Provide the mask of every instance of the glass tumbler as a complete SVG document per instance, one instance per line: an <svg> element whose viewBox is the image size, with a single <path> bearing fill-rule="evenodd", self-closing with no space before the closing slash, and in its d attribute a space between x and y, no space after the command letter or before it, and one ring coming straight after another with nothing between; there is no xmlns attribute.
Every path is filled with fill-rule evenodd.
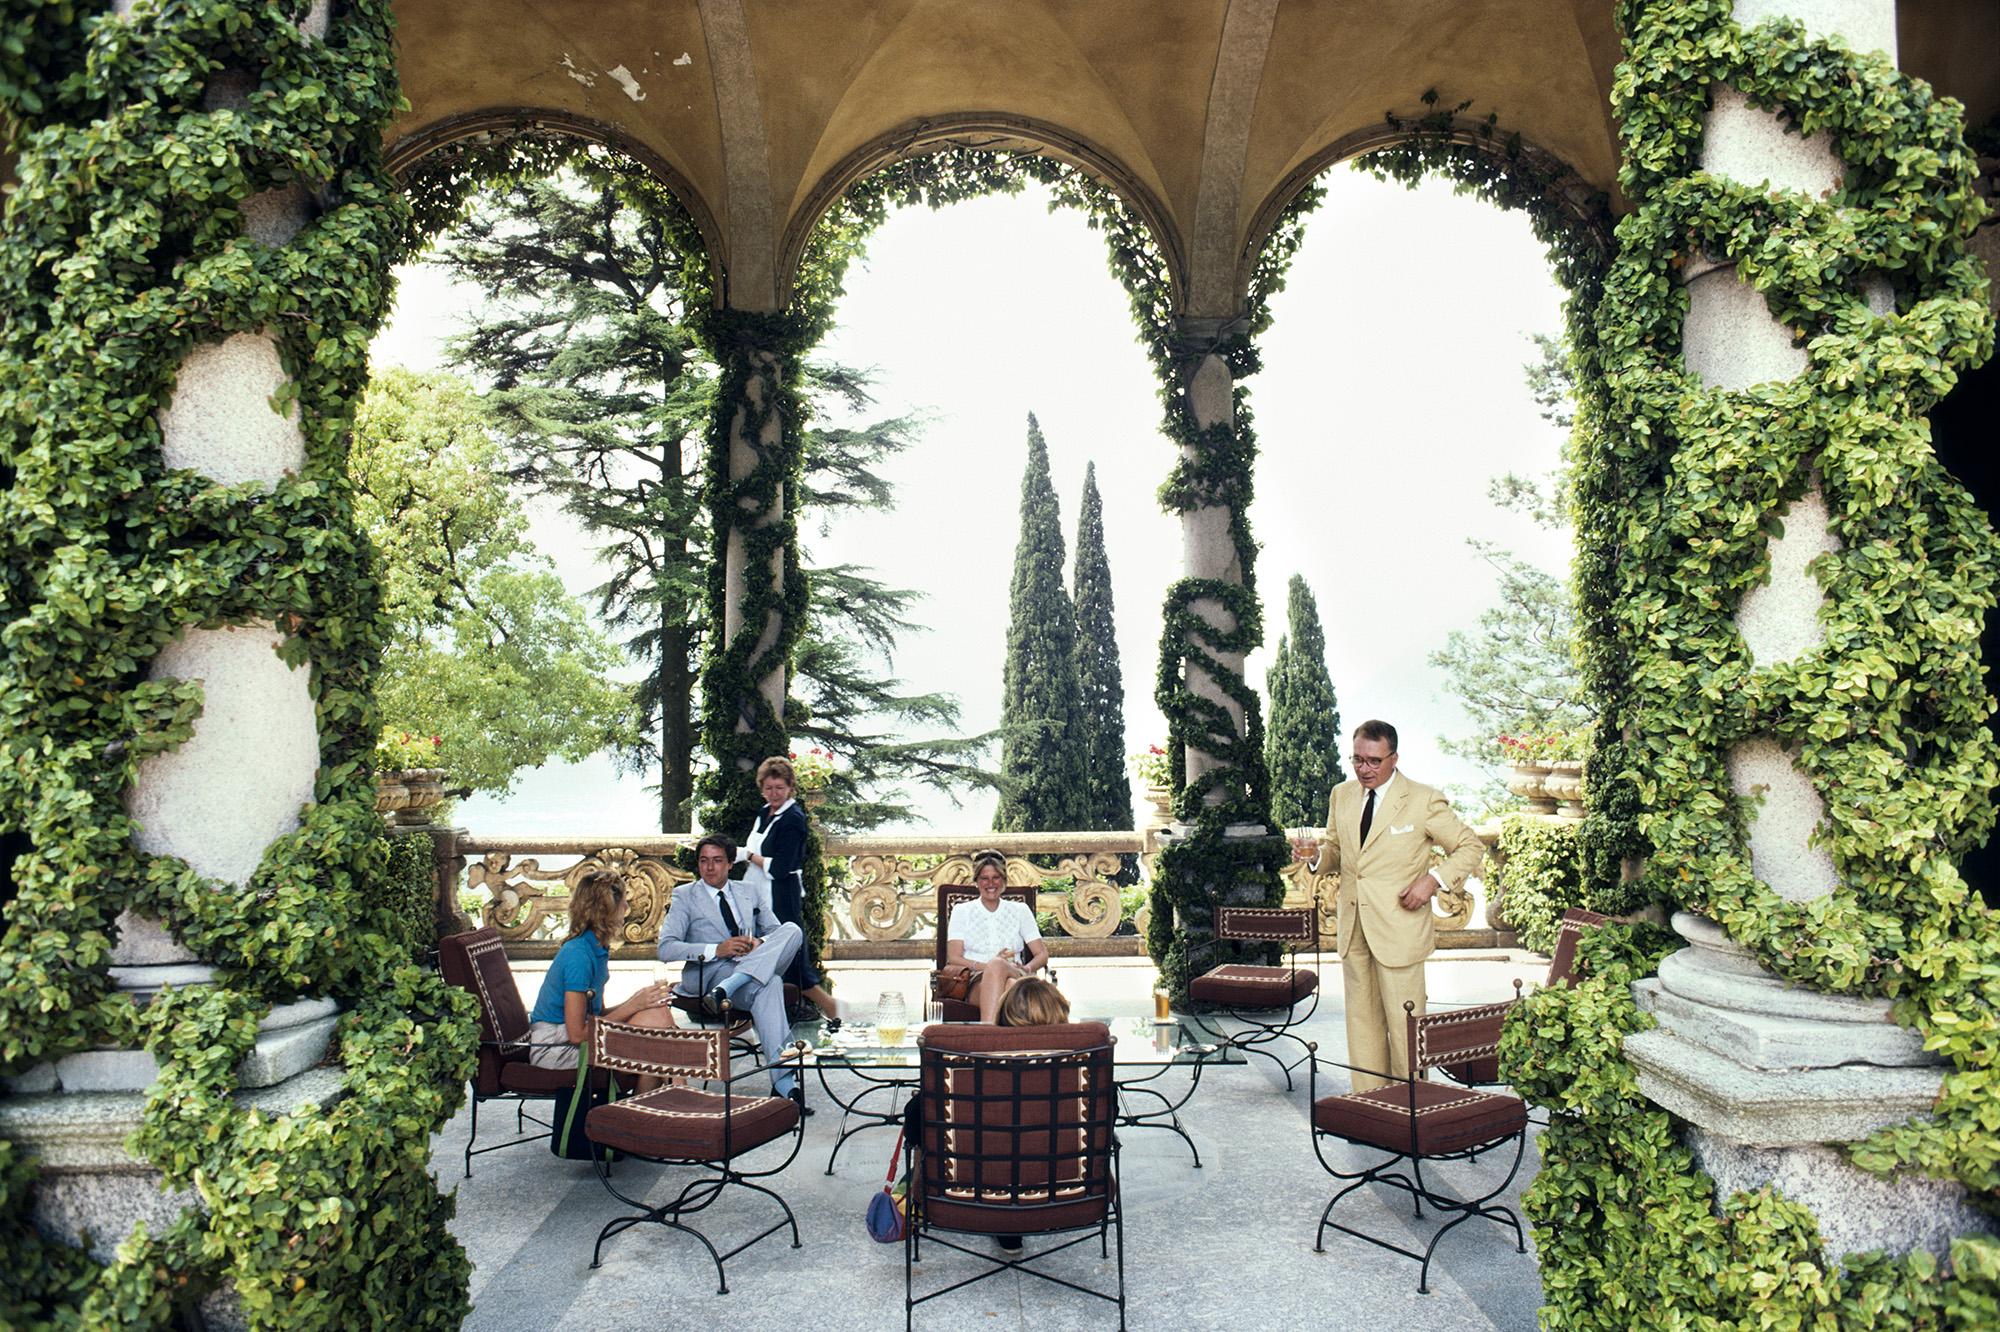
<svg viewBox="0 0 2000 1332"><path fill-rule="evenodd" d="M907 1033L908 1013L906 1002L900 991L885 991L880 994L876 1015L876 1028L878 1037L884 1046L898 1046L902 1044Z"/></svg>

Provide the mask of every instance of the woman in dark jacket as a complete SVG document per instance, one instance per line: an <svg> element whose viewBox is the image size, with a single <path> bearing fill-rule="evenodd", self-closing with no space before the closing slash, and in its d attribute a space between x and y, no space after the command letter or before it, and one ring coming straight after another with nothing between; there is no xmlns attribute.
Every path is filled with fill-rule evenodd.
<svg viewBox="0 0 2000 1332"><path fill-rule="evenodd" d="M806 811L796 799L796 776L791 762L785 757L771 757L760 763L755 777L766 802L737 856L749 866L744 875L746 883L762 878L769 883L772 906L780 919L805 927L802 864L809 832ZM808 951L803 948L783 975L783 981L793 985L829 1018L838 1021L839 1013L835 998L822 987Z"/></svg>

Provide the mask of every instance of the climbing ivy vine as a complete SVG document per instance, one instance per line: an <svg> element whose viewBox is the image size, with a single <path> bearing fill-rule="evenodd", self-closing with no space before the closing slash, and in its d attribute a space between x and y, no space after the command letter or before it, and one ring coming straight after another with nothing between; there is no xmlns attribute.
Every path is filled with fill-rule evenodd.
<svg viewBox="0 0 2000 1332"><path fill-rule="evenodd" d="M428 1135L458 1106L476 1039L464 997L412 965L385 888L390 866L365 763L376 728L369 682L378 654L377 591L345 477L346 435L371 336L386 310L406 208L380 164L379 131L398 104L387 0L354 0L322 41L299 31L306 5L190 0L113 15L106 6L18 3L0 10L0 95L18 158L0 240L0 825L17 831L0 938L0 1070L13 1074L88 1046L143 1046L161 1061L132 1149L200 1202L165 1229L131 1235L108 1264L40 1237L28 1216L35 1169L12 1145L0 1144L0 1324L25 1327L153 1327L225 1287L257 1327L456 1326L466 1310L467 1259L445 1226L453 1208L428 1176ZM147 678L147 664L182 631L257 621L280 629L287 662L310 671L321 761L299 831L274 841L246 887L206 880L182 860L139 852L123 803L143 760L186 741L205 704L200 682ZM294 412L305 442L304 468L267 491L167 467L157 415L189 350L236 333L272 335L290 384L274 405ZM336 1100L271 1115L238 1105L235 1070L270 1007L312 993L341 999ZM108 982L115 917L125 908L157 917L216 974L213 984L171 990L141 1010ZM316 213L289 241L269 245L244 235L244 200L299 184L314 193Z"/></svg>
<svg viewBox="0 0 2000 1332"><path fill-rule="evenodd" d="M1810 37L1793 21L1740 27L1727 0L1626 0L1619 13L1627 50L1613 89L1624 150L1620 184L1636 210L1617 226L1615 254L1592 256L1587 231L1561 227L1548 185L1497 130L1468 134L1449 111L1418 118L1409 144L1372 160L1396 179L1438 170L1498 202L1527 208L1569 290L1569 337L1580 401L1572 452L1578 551L1575 574L1588 680L1602 716L1584 845L1594 891L1639 870L1632 893L1708 914L1781 976L1823 991L1893 996L1896 1016L1953 1063L1934 1112L1850 1148L1853 1163L1878 1173L1908 1167L1961 1182L1984 1207L2000 1205L2000 1139L1991 1120L2000 1043L2000 932L1954 863L1992 829L1996 761L1978 643L2000 559L1990 522L1932 454L1924 414L1993 348L1982 277L1964 246L1982 213L1957 107L1882 59ZM1987 1326L2000 1312L2000 1244L1963 1237L1942 1264L1929 1253L1826 1262L1812 1214L1772 1191L1717 1200L1669 1117L1640 1094L1620 1042L1647 1024L1628 988L1674 946L1664 934L1615 930L1587 948L1584 985L1535 995L1510 1027L1502 1056L1517 1087L1557 1110L1530 1195L1551 1325L1582 1328L1732 1325L1862 1327ZM1751 806L1735 798L1724 763L1731 745L1768 736L1786 744L1827 805L1821 836L1838 872L1835 891L1810 903L1785 902L1754 875L1747 850ZM1733 267L1808 352L1798 378L1733 392L1706 389L1681 362L1686 266L1701 259ZM1813 567L1826 596L1823 644L1782 666L1754 664L1733 619L1745 593L1768 577L1767 545L1779 513L1817 481L1842 548ZM1719 84L1831 145L1845 167L1840 188L1824 200L1742 184L1698 170L1705 114ZM1866 296L1885 280L1894 306L1878 315Z"/></svg>

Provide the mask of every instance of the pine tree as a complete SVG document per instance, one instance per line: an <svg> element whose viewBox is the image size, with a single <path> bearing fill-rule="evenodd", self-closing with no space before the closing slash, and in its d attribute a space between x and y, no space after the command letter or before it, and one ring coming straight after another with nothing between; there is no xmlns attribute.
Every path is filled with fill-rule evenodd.
<svg viewBox="0 0 2000 1332"><path fill-rule="evenodd" d="M1028 457L1022 485L1021 524L1011 587L1008 647L1003 679L1001 801L993 826L1000 831L1051 831L1084 828L1088 812L1080 688L1077 675L1075 610L1063 584L1064 546L1058 503L1051 481L1046 444L1035 416L1028 415Z"/></svg>
<svg viewBox="0 0 2000 1332"><path fill-rule="evenodd" d="M1133 826L1132 798L1126 766L1122 674L1116 637L1112 587L1103 527L1102 504L1092 463L1087 466L1081 505L1072 585L1075 603L1077 672L1081 702L1086 808L1083 830L1130 830Z"/></svg>
<svg viewBox="0 0 2000 1332"><path fill-rule="evenodd" d="M1315 601L1303 577L1294 574L1288 588L1288 633L1280 639L1276 659L1266 679L1271 703L1265 750L1270 778L1273 816L1281 827L1310 827L1324 824L1330 792L1345 776L1339 757L1342 734L1335 692L1326 663L1324 634Z"/></svg>
<svg viewBox="0 0 2000 1332"><path fill-rule="evenodd" d="M615 154L589 148L547 175L522 177L481 198L441 242L432 260L481 288L488 302L471 331L454 343L453 359L492 383L483 400L513 459L512 478L557 502L597 539L608 580L596 590L599 614L648 671L635 690L637 741L619 754L630 770L657 772L662 831L688 829L697 738L695 694L707 634L706 569L710 555L701 455L716 371L689 326L699 294L691 281L689 228L642 170ZM881 734L917 724L956 730L956 703L947 695L905 695L884 668L911 597L848 567L812 577L810 619L790 684L801 713L799 734L840 754L843 768L820 819L830 827L867 826L904 813L882 790L863 791L862 783L956 785L980 776L963 761L976 743L949 739L887 743ZM917 422L901 416L855 429L805 431L806 473L798 505L818 513L891 507L893 490L875 469L909 445ZM866 376L834 364L805 363L808 398L863 408L869 402Z"/></svg>

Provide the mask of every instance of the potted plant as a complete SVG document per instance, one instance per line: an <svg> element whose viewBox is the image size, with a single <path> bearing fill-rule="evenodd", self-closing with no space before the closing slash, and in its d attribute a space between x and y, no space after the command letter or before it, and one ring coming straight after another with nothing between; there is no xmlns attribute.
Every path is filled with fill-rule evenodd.
<svg viewBox="0 0 2000 1332"><path fill-rule="evenodd" d="M815 745L804 755L794 752L789 754L795 774L798 800L810 809L816 809L824 803L835 769L833 753Z"/></svg>
<svg viewBox="0 0 2000 1332"><path fill-rule="evenodd" d="M1153 743L1145 750L1133 753L1129 757L1135 774L1144 787L1146 798L1155 807L1157 824L1163 826L1172 820L1171 770L1168 755L1162 746Z"/></svg>
<svg viewBox="0 0 2000 1332"><path fill-rule="evenodd" d="M1545 787L1551 772L1549 750L1553 737L1537 735L1520 735L1502 734L1496 738L1496 744L1511 770L1506 784L1509 790L1525 802L1531 813L1555 813L1557 805L1556 799Z"/></svg>
<svg viewBox="0 0 2000 1332"><path fill-rule="evenodd" d="M440 763L441 738L417 736L405 731L394 730L381 733L372 755L377 784L376 807L393 825L416 826L431 822L431 811L444 800L446 770Z"/></svg>
<svg viewBox="0 0 2000 1332"><path fill-rule="evenodd" d="M1585 726L1551 736L1548 751L1549 774L1544 783L1545 791L1558 802L1558 813L1571 818L1583 818L1583 772L1592 741L1592 728Z"/></svg>

